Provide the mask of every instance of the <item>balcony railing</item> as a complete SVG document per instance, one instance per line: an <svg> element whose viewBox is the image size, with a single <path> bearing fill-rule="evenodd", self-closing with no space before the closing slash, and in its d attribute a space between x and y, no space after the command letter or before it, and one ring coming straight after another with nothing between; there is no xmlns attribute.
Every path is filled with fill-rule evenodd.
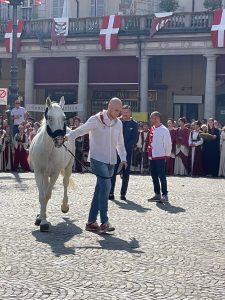
<svg viewBox="0 0 225 300"><path fill-rule="evenodd" d="M169 33L187 33L200 32L198 33L210 32L213 16L211 12L198 12L196 13L175 13L167 24L158 34ZM148 35L151 25L152 20L154 16L152 15L134 16L136 15L128 16L122 16L122 24L119 35ZM69 19L69 37L94 36L98 36L101 26L102 18L79 18L77 19ZM50 38L52 29L52 19L41 19L37 20L25 21L24 29L22 35L23 39L36 38ZM3 39L6 29L6 23L2 22L0 25L0 38Z"/></svg>

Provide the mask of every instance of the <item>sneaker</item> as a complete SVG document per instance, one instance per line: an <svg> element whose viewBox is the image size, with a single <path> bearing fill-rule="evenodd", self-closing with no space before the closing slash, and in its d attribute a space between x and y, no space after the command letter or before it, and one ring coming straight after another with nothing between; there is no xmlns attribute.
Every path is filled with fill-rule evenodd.
<svg viewBox="0 0 225 300"><path fill-rule="evenodd" d="M167 195L162 195L160 202L167 203L169 202L168 197Z"/></svg>
<svg viewBox="0 0 225 300"><path fill-rule="evenodd" d="M156 194L151 198L147 200L150 202L156 202L161 200L161 195L160 194Z"/></svg>
<svg viewBox="0 0 225 300"><path fill-rule="evenodd" d="M125 195L121 195L120 198L122 200L126 201L127 200Z"/></svg>
<svg viewBox="0 0 225 300"><path fill-rule="evenodd" d="M99 229L100 233L102 233L111 232L115 230L115 227L111 226L112 225L108 222L106 222L100 225L100 231Z"/></svg>
<svg viewBox="0 0 225 300"><path fill-rule="evenodd" d="M86 226L86 230L89 231L99 231L99 226L97 222L93 222L95 223L90 223L88 224L87 222Z"/></svg>
<svg viewBox="0 0 225 300"><path fill-rule="evenodd" d="M111 200L115 200L114 194L109 194L109 195L108 199Z"/></svg>

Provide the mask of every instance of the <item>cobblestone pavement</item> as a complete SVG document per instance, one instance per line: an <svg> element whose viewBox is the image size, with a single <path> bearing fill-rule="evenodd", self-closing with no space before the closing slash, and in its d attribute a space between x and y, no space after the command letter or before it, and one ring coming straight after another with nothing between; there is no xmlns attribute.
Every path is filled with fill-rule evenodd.
<svg viewBox="0 0 225 300"><path fill-rule="evenodd" d="M60 212L62 193L62 178L58 180L48 207L48 220L52 223L51 232L41 233L34 223L35 217L39 210L38 196L33 173L14 174L10 173L0 173L0 300L9 299L58 299L91 299L95 300L106 299L114 300L121 299L149 300L154 299L225 299L225 254L224 250L225 232L225 188L224 179L194 178L169 177L170 204L162 204L148 203L147 198L153 194L150 176L131 176L128 201L109 201L109 212L111 223L117 227L114 235L98 235L84 230L95 181L95 177L89 174L73 175L76 183L75 189L69 191L70 203L70 212L65 215ZM119 193L119 184L117 184L117 197Z"/></svg>

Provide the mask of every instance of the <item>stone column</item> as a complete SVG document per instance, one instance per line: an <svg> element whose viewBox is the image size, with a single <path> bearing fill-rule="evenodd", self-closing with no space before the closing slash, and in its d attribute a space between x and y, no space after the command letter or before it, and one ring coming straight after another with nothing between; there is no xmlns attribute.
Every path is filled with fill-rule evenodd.
<svg viewBox="0 0 225 300"><path fill-rule="evenodd" d="M210 54L205 56L207 60L206 73L205 96L204 113L204 118L208 119L208 118L212 117L213 119L215 116L216 96L216 55Z"/></svg>
<svg viewBox="0 0 225 300"><path fill-rule="evenodd" d="M86 121L87 117L87 107L88 87L88 58L86 57L77 57L79 60L79 76L78 95L78 104L82 104L83 106L83 111L78 113L82 120L82 122Z"/></svg>
<svg viewBox="0 0 225 300"><path fill-rule="evenodd" d="M141 62L140 79L140 112L147 112L148 110L148 67L149 57L147 56L142 56L141 58Z"/></svg>
<svg viewBox="0 0 225 300"><path fill-rule="evenodd" d="M32 58L26 58L26 62L25 77L25 107L27 103L28 104L33 104L33 100L34 92L33 93L34 87L34 59Z"/></svg>

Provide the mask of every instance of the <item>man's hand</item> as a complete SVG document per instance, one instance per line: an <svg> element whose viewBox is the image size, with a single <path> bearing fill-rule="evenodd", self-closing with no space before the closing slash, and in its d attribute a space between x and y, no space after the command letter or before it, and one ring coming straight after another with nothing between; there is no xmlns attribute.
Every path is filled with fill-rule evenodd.
<svg viewBox="0 0 225 300"><path fill-rule="evenodd" d="M128 166L128 165L126 161L122 161L120 164L121 164L121 168L123 168L124 166L125 170Z"/></svg>

